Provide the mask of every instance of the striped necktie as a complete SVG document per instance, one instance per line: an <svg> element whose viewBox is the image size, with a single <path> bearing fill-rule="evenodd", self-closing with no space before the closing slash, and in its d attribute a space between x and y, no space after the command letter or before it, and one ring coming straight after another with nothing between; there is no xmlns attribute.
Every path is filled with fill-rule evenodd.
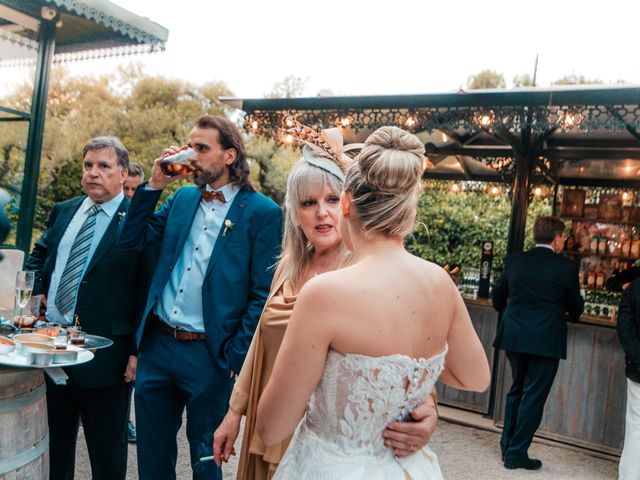
<svg viewBox="0 0 640 480"><path fill-rule="evenodd" d="M55 304L61 314L65 319L70 320L75 303L79 284L82 277L91 247L94 232L96 223L96 215L103 209L98 205L93 205L90 210L75 239L71 249L55 295Z"/></svg>

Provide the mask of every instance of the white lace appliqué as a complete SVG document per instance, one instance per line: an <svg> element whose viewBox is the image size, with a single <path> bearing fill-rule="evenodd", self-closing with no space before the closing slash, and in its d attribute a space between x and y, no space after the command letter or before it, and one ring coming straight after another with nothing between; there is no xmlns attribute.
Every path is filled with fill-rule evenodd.
<svg viewBox="0 0 640 480"><path fill-rule="evenodd" d="M329 351L323 376L311 397L306 415L301 422L277 471L275 479L410 479L442 479L435 455L427 447L405 459L396 459L391 449L385 446L382 433L389 423L405 419L415 407L426 400L444 366L446 350L442 353L428 359L414 359L404 355L373 357Z"/></svg>

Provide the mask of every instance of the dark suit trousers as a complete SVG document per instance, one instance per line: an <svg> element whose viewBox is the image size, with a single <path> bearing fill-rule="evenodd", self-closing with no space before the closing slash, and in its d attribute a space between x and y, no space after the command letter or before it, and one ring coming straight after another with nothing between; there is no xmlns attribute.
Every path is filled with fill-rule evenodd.
<svg viewBox="0 0 640 480"><path fill-rule="evenodd" d="M175 470L177 458L177 434L180 428L185 407L187 412L187 432L194 480L222 480L222 472L213 462L199 463L199 458L212 455L213 433L226 414L233 383L229 376L215 369L204 340L181 342L170 335L150 325L146 331L138 353L135 393L138 471L140 480L172 480L176 478Z"/></svg>
<svg viewBox="0 0 640 480"><path fill-rule="evenodd" d="M506 398L504 428L501 439L501 448L506 460L518 460L528 456L528 449L539 426L542 418L545 403L556 375L559 363L559 359L515 352L505 351L511 366L513 382Z"/></svg>
<svg viewBox="0 0 640 480"><path fill-rule="evenodd" d="M127 440L126 435L128 384L124 384L106 388L87 389L79 388L70 378L65 386L55 385L47 376L47 407L50 441L50 480L70 480L74 478L76 442L81 418L91 465L93 480L124 480L126 476L127 456Z"/></svg>

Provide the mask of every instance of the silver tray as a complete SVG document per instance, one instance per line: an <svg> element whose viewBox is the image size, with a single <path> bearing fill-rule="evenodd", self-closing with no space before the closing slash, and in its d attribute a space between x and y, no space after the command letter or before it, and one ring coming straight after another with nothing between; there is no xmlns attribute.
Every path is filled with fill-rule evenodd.
<svg viewBox="0 0 640 480"><path fill-rule="evenodd" d="M71 363L42 365L32 365L27 363L27 357L15 350L8 354L0 355L0 365L31 368L44 368L67 367L88 362L94 358L94 354L92 352L81 349L74 346L68 346L68 350L78 350L78 356L77 361Z"/></svg>
<svg viewBox="0 0 640 480"><path fill-rule="evenodd" d="M107 348L113 344L112 340L108 338L96 335L86 334L85 339L85 343L81 347L87 350L94 350L103 348Z"/></svg>

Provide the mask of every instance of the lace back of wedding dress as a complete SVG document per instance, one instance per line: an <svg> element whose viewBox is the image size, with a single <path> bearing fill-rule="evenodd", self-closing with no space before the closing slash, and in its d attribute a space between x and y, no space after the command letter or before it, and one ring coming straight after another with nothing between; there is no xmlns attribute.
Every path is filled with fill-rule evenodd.
<svg viewBox="0 0 640 480"><path fill-rule="evenodd" d="M329 351L324 373L310 400L307 412L300 424L286 454L277 470L278 478L325 479L387 478L412 479L440 479L441 475L435 455L427 448L405 459L396 459L391 449L385 446L382 433L390 422L406 419L414 408L426 400L444 366L446 351L428 359L415 359L402 355L375 357Z"/></svg>

